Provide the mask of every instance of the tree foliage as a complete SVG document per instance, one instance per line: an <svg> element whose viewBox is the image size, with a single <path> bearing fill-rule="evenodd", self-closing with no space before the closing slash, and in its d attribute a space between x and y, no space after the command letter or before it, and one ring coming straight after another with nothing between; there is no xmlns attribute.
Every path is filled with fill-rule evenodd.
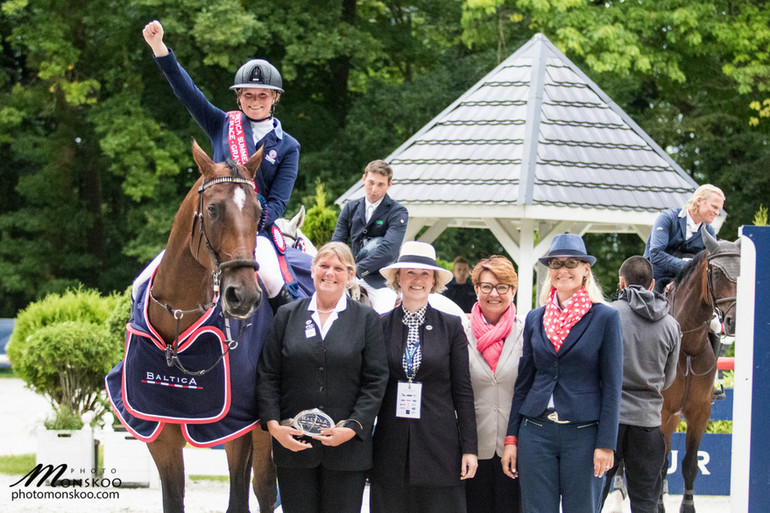
<svg viewBox="0 0 770 513"><path fill-rule="evenodd" d="M267 58L282 71L286 91L276 111L285 129L302 143L300 172L288 211L296 211L303 200L312 201L319 178L332 199L357 181L367 161L386 156L536 32L543 32L586 72L697 180L718 184L726 192L729 217L722 230L726 239L735 235L738 225L750 222L760 199L770 193L767 134L770 7L746 0L661 0L657 2L564 0L377 0L295 1L279 5L259 0L181 0L171 3L154 0L98 0L76 3L53 0L3 0L0 10L0 146L5 158L0 180L0 313L8 317L32 300L79 283L104 291L123 290L146 262L164 246L178 203L197 177L189 146L193 136L207 149L209 141L172 94L142 38L141 29L152 18L162 21L168 45L211 101L226 110L236 107L230 86L236 68L249 57ZM470 247L461 229L437 240L443 258ZM482 237L474 239L479 254L497 252L499 245Z"/></svg>

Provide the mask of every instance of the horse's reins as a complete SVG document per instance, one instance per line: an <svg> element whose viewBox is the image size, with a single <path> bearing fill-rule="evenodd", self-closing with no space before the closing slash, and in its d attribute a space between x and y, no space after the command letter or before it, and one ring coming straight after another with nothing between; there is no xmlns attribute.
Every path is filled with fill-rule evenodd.
<svg viewBox="0 0 770 513"><path fill-rule="evenodd" d="M253 187L253 181L248 179L230 176L232 177L219 177L202 183L198 190L198 206L193 215L193 221L191 231L191 244L195 237L196 225L200 225L197 253L199 254L201 242L205 242L206 247L216 268L212 273L212 285L214 296L213 301L190 310L175 309L169 305L156 299L150 290L150 298L169 312L176 321L175 335L172 344L167 344L165 349L167 366L176 368L188 375L201 376L214 369L229 351L236 349L238 345L238 341L251 324L247 322L243 323L240 331L235 339L231 338L230 317L222 310L225 323L226 341L226 347L219 357L208 369L196 371L187 370L180 360L178 350L181 320L185 315L195 313L203 314L210 308L216 305L220 298L220 283L222 272L228 269L238 267L252 267L256 271L260 270L257 260L239 259L230 260L220 263L218 255L212 247L206 234L202 210L203 204L203 192L212 186L224 183L241 184Z"/></svg>

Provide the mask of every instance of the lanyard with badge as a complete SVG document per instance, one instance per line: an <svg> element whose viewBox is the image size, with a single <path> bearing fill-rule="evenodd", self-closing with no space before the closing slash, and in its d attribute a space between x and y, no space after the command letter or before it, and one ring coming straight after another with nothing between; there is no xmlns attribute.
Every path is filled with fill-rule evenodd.
<svg viewBox="0 0 770 513"><path fill-rule="evenodd" d="M421 403L422 383L413 381L416 373L415 364L415 357L420 348L418 343L413 346L410 351L409 343L405 346L404 359L406 366L405 370L408 381L398 381L397 394L396 417L415 419L419 419L421 414ZM425 327L430 330L430 325Z"/></svg>

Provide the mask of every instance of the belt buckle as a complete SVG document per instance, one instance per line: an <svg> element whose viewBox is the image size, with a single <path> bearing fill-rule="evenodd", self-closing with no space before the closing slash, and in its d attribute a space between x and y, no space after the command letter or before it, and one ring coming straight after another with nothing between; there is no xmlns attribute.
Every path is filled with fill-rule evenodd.
<svg viewBox="0 0 770 513"><path fill-rule="evenodd" d="M548 414L547 419L555 423L560 424L566 424L570 422L565 420L560 420L556 411L552 411L552 412Z"/></svg>

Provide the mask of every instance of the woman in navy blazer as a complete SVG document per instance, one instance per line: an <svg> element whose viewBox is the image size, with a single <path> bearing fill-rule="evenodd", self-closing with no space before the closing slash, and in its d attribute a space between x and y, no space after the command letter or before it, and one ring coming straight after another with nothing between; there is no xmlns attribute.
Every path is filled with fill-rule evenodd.
<svg viewBox="0 0 770 513"><path fill-rule="evenodd" d="M382 318L390 376L374 433L374 466L371 474L370 509L371 513L464 513L466 509L463 481L475 475L477 464L477 439L473 393L470 380L467 340L459 317L433 309L428 303L428 294L441 290L452 277L452 273L435 265L435 251L431 245L423 242L409 241L403 244L398 261L380 271L387 279L388 285L404 294L402 304ZM407 401L404 392L409 393L414 402ZM421 396L415 394L419 388Z"/></svg>
<svg viewBox="0 0 770 513"><path fill-rule="evenodd" d="M590 269L596 258L587 254L582 239L576 234L560 234L554 238L548 256L539 260L550 268L540 301L546 306L531 311L525 320L523 353L516 382L502 464L505 474L520 479L523 511L535 513L559 513L560 503L564 513L597 512L601 505L601 494L605 473L613 464L613 452L616 442L621 392L623 362L621 328L617 311L606 305Z"/></svg>

